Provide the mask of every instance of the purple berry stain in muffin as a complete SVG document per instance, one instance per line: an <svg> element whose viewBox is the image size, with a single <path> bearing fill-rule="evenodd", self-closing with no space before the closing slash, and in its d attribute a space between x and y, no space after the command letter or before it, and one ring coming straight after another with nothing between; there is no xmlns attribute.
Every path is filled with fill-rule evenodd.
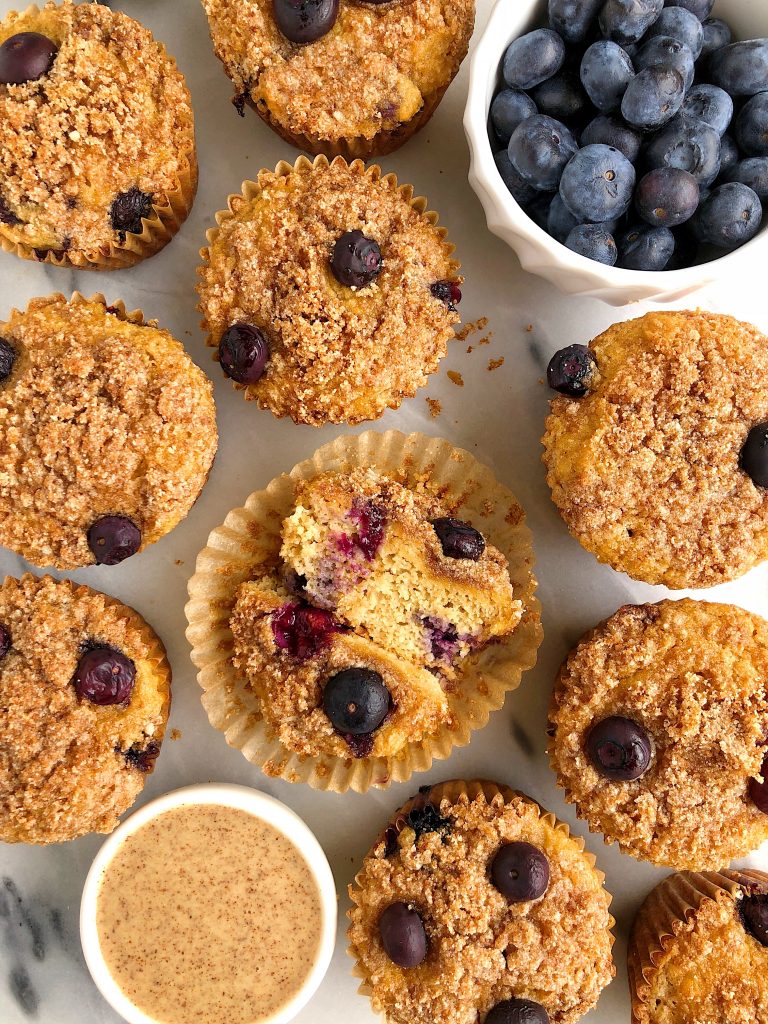
<svg viewBox="0 0 768 1024"><path fill-rule="evenodd" d="M272 615L271 626L275 642L279 649L300 660L305 660L315 655L330 644L333 634L340 631L340 626L330 612L299 602L291 602L285 604Z"/></svg>

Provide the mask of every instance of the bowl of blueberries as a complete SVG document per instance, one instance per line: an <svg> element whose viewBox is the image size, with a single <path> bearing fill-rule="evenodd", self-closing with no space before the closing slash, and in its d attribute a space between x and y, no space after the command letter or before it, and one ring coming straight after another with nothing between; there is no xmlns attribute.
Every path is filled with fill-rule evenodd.
<svg viewBox="0 0 768 1024"><path fill-rule="evenodd" d="M470 181L485 210L489 228L514 248L524 268L545 278L566 293L597 297L614 305L641 300L672 301L767 257L768 203L768 0L498 0L473 55L464 124L471 152Z"/></svg>

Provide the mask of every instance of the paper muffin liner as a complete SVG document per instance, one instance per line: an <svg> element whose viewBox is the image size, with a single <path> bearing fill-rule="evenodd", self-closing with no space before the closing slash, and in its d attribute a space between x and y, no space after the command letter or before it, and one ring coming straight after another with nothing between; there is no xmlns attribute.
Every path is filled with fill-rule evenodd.
<svg viewBox="0 0 768 1024"><path fill-rule="evenodd" d="M273 174L285 177L293 173L306 173L317 167L329 167L338 161L348 166L351 171L369 178L373 182L383 182L392 193L396 193L434 227L449 261L448 276L451 280L460 280L460 263L452 257L456 247L447 240L447 229L439 224L439 215L434 211L429 210L426 197L416 196L411 185L400 185L394 173L384 173L379 165L373 164L366 167L361 160L357 159L348 164L342 156L337 156L330 160L324 155L318 155L311 161L305 156L301 155L291 164L283 160L279 161L273 172L266 169L261 170L255 180L247 180L242 183L240 193L230 194L227 199L227 208L214 214L217 226L206 231L207 245L199 250L203 265L196 270L201 278L210 262L211 249L219 235L222 225L236 217L240 209L255 199L263 190L264 175ZM201 317L201 327L205 335L207 346L214 349L213 360L219 362L218 341L213 337L202 300L197 304ZM243 392L246 400L257 401L258 390L256 386L230 381L235 389ZM412 397L416 389L408 394L403 393L402 398ZM197 292L201 294L201 284L197 285Z"/></svg>
<svg viewBox="0 0 768 1024"><path fill-rule="evenodd" d="M748 869L701 872L684 871L668 876L648 896L637 914L630 936L627 954L628 977L632 1007L632 1024L640 1024L640 1016L647 1004L653 979L670 948L707 901L718 901L727 898L735 900L742 889L768 891L768 873Z"/></svg>
<svg viewBox="0 0 768 1024"><path fill-rule="evenodd" d="M72 248L66 250L38 249L24 241L15 241L9 234L9 226L0 224L0 249L24 259L70 269L104 271L122 269L133 266L163 249L179 230L191 210L196 195L198 182L198 167L194 137L194 122L190 113L187 125L190 131L191 148L179 155L179 168L172 184L168 189L155 193L150 217L142 219L142 233L127 233L124 242L113 241L93 249L83 250ZM159 40L155 39L163 59L167 61L171 72L176 72L184 78L174 59ZM20 13L24 16L40 12L40 7L33 3Z"/></svg>
<svg viewBox="0 0 768 1024"><path fill-rule="evenodd" d="M514 800L521 800L537 810L539 819L574 843L597 877L601 886L605 887L606 876L597 866L596 858L586 847L583 838L571 833L569 826L524 793L490 780L449 780L428 787L424 787L396 811L378 835L367 856L384 840L388 829L394 827L398 832L402 830L406 815L414 808L431 802L437 805L445 798L455 805L464 795L470 802L481 796L489 803L500 797L506 805ZM369 974L359 960L350 942L346 951L354 963L352 971L354 977L359 979L358 993L372 1001L373 991ZM357 895L363 888L362 868L356 875L348 890L349 898L354 905L360 905ZM610 914L608 924L611 949L616 941L613 932L616 922ZM352 908L347 913L348 918L352 919ZM612 895L605 890L609 898L609 906ZM351 925L347 932L350 938Z"/></svg>
<svg viewBox="0 0 768 1024"><path fill-rule="evenodd" d="M206 548L200 553L189 587L187 635L210 723L225 734L227 742L269 775L335 792L387 787L392 781L404 781L469 742L472 731L485 726L492 711L500 709L508 692L518 687L523 673L534 665L541 640L540 607L535 591L532 539L523 511L512 493L498 483L491 472L467 452L441 439L391 430L383 434L372 431L337 439L248 498L244 507L232 511L221 526L211 532ZM355 759L328 756L305 757L285 748L263 720L259 700L231 665L233 642L228 622L238 586L275 562L280 550L282 520L293 511L295 485L325 472L345 472L368 467L396 477L408 486L428 477L450 513L472 522L507 558L515 598L523 602L523 615L512 635L465 658L456 688L447 694L451 719L434 735L404 747L396 756Z"/></svg>

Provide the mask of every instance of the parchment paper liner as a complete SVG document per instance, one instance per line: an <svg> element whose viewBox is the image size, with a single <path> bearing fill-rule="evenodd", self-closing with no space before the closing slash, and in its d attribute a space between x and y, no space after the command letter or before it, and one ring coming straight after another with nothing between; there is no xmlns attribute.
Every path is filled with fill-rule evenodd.
<svg viewBox="0 0 768 1024"><path fill-rule="evenodd" d="M21 258L60 267L99 271L123 269L134 265L155 254L167 245L183 224L192 208L198 186L198 168L194 136L194 123L191 115L189 121L191 149L179 155L179 171L171 187L160 193L155 193L151 216L142 220L143 229L141 233L126 233L125 243L114 241L91 250L39 250L25 241L15 241L6 234L10 226L0 224L0 248ZM163 58L170 63L169 71L184 76L161 42L155 39ZM32 4L19 14L25 16L41 11L38 5ZM179 133L182 138L185 133L182 129ZM17 12L7 12L6 17Z"/></svg>
<svg viewBox="0 0 768 1024"><path fill-rule="evenodd" d="M490 713L503 705L506 693L518 687L523 672L533 666L542 637L539 602L535 596L532 539L519 503L473 456L441 439L392 431L382 434L370 430L358 436L340 437L247 499L245 507L230 512L224 523L210 534L207 547L199 554L189 590L187 635L203 692L203 702L212 725L226 734L227 742L269 775L331 791L366 791L373 786L384 788L394 781L403 781L449 755L453 747L468 744L472 731L486 726ZM453 720L431 738L409 745L395 757L351 758L303 757L284 748L263 722L259 700L238 676L231 663L232 638L227 624L237 587L260 567L274 562L280 546L281 520L293 510L294 481L310 479L325 471L348 471L357 467L371 467L400 477L406 485L428 475L453 513L470 521L507 556L515 597L523 601L524 616L512 636L468 657L457 691L448 695Z"/></svg>
<svg viewBox="0 0 768 1024"><path fill-rule="evenodd" d="M584 840L579 836L571 834L569 826L524 793L488 780L448 780L430 787L426 787L404 804L386 824L372 845L371 851L384 839L387 828L393 826L400 831L400 821L414 807L430 802L438 805L443 798L455 803L464 795L471 801L482 795L488 803L500 796L505 804L517 798L526 802L537 810L541 820L572 840L598 877L601 885L605 888L605 875L596 865L596 857L585 848ZM373 992L368 973L360 962L350 943L347 948L347 952L354 962L353 976L359 979L358 993L372 1000ZM362 872L358 872L347 891L352 904L358 905L357 893L362 889ZM612 930L617 922L610 914L608 924L611 946L615 943L615 937ZM385 1017L384 1011L372 1004L374 1011ZM352 914L351 908L346 914L351 920ZM613 896L609 892L609 906ZM351 925L347 932L350 938Z"/></svg>
<svg viewBox="0 0 768 1024"><path fill-rule="evenodd" d="M200 249L200 255L204 265L197 268L197 275L202 277L206 266L210 264L210 251L218 236L221 226L234 218L241 207L249 203L262 192L263 175L273 174L286 177L292 173L306 173L316 167L327 167L336 162L347 163L340 155L329 161L325 155L316 156L311 162L306 156L301 155L291 164L283 160L279 161L273 172L265 169L259 172L255 181L247 180L242 183L241 192L229 195L227 199L227 209L217 212L214 216L218 227L208 229L206 236L208 245ZM460 263L451 257L456 248L447 239L447 228L438 225L439 215L427 209L428 202L425 197L415 196L412 185L399 185L395 173L384 174L380 166L374 164L366 167L361 160L354 160L348 166L351 171L387 185L392 192L397 192L415 210L434 226L449 260L448 279L459 279ZM214 350L213 359L218 363L218 339L213 338L202 299L197 305L201 316L201 327L206 337L206 344ZM246 400L258 400L258 390L256 386L243 384L231 381L236 390L244 391ZM401 399L415 395L417 388L401 395ZM202 296L202 286L199 282L196 291Z"/></svg>
<svg viewBox="0 0 768 1024"><path fill-rule="evenodd" d="M627 955L628 978L632 1005L632 1024L640 1024L640 1013L650 993L652 980L670 948L707 901L718 901L724 898L736 899L743 888L768 892L768 873L747 869L699 872L683 871L667 877L651 891L636 916L629 939Z"/></svg>

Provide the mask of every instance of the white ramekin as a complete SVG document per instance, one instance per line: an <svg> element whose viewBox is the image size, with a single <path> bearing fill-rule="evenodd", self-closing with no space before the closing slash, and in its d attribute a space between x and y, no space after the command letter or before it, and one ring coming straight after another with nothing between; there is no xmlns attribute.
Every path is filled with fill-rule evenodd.
<svg viewBox="0 0 768 1024"><path fill-rule="evenodd" d="M551 237L528 217L507 190L496 168L488 132L490 103L501 82L500 65L503 54L511 41L533 28L546 23L547 0L497 0L485 29L475 48L470 64L470 83L464 121L471 157L469 179L484 208L489 229L514 249L524 269L545 279L567 294L595 297L616 306L639 300L672 302L714 282L733 277L745 269L752 270L768 257L768 223L751 242L713 262L682 270L658 272L639 272L604 266L575 253ZM713 14L730 22L739 40L768 35L768 0L717 0Z"/></svg>
<svg viewBox="0 0 768 1024"><path fill-rule="evenodd" d="M294 843L308 863L319 888L323 917L321 941L318 957L302 988L291 1001L269 1020L269 1024L286 1024L296 1016L318 988L329 966L335 945L337 921L337 896L332 872L320 844L302 819L282 803L256 790L241 786L225 784L202 784L179 789L166 794L139 809L117 828L103 844L91 866L83 890L80 914L80 936L85 960L94 982L111 1007L130 1024L158 1024L155 1020L138 1008L127 998L110 973L101 951L96 924L96 906L98 893L104 872L126 838L160 814L182 806L212 804L240 809L267 822Z"/></svg>

